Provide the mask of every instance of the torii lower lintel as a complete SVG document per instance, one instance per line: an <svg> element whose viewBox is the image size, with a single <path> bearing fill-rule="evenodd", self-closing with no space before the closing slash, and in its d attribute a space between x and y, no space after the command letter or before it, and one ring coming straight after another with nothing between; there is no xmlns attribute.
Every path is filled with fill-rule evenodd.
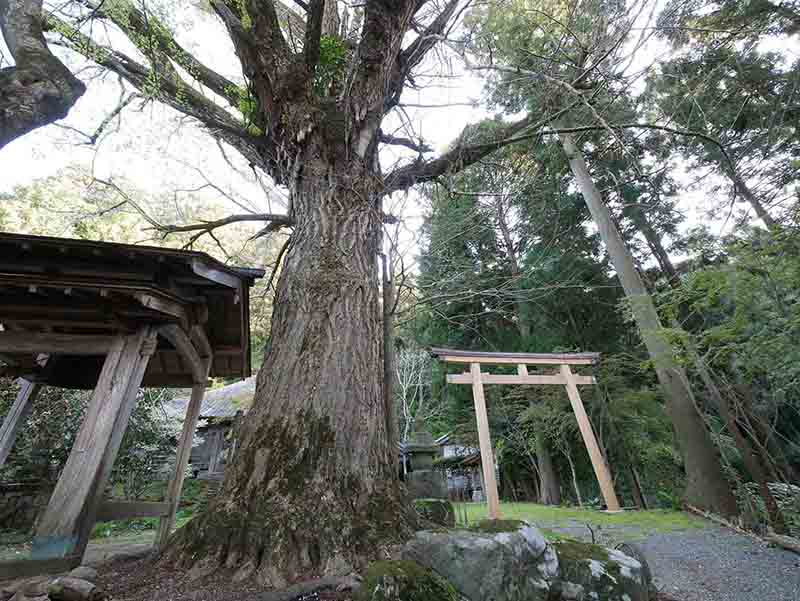
<svg viewBox="0 0 800 601"><path fill-rule="evenodd" d="M570 365L593 365L599 360L599 353L552 354L532 353L498 353L474 352L450 349L432 348L431 353L445 363L470 364L470 372L461 374L448 374L447 383L472 384L478 430L482 467L485 485L489 519L499 519L499 498L494 468L494 461L483 388L484 384L523 385L561 385L565 388L608 510L619 511L620 507L614 488L610 471L598 443L578 390L577 386L596 384L594 377L573 374ZM517 365L517 375L499 375L482 372L480 364L497 365ZM555 374L528 375L527 365L559 365L559 372Z"/></svg>

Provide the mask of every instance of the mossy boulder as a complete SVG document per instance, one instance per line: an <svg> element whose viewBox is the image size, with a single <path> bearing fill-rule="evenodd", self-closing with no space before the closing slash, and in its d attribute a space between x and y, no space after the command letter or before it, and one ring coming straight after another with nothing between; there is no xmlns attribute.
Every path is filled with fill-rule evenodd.
<svg viewBox="0 0 800 601"><path fill-rule="evenodd" d="M455 526L455 513L453 505L450 501L442 499L426 498L428 499L414 499L414 506L416 511L423 521L427 521L440 526L451 528Z"/></svg>
<svg viewBox="0 0 800 601"><path fill-rule="evenodd" d="M356 601L458 601L458 595L453 585L443 578L430 570L413 561L403 560L373 562L368 568L357 595Z"/></svg>
<svg viewBox="0 0 800 601"><path fill-rule="evenodd" d="M560 601L582 601L591 599L597 601L649 601L650 582L647 569L641 562L617 550L609 549L596 545L575 541L564 540L553 543L559 562L559 578L553 587Z"/></svg>
<svg viewBox="0 0 800 601"><path fill-rule="evenodd" d="M400 554L402 559L414 561L447 579L460 595L471 601L641 601L648 601L649 578L641 562L618 551L575 541L548 542L538 529L527 523L514 520L483 521L466 530L418 532L403 548Z"/></svg>
<svg viewBox="0 0 800 601"><path fill-rule="evenodd" d="M427 531L419 532L403 547L401 558L415 561L448 579L460 594L472 601L544 601L549 599L550 582L556 578L558 565L555 554L539 530L522 522L507 523L497 532L487 532L488 525L483 525L483 530L461 530L437 532Z"/></svg>

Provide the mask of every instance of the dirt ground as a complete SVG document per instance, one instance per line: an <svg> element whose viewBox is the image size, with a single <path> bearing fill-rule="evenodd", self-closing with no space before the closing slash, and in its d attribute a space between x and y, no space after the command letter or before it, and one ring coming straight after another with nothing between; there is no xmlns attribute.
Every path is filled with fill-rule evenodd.
<svg viewBox="0 0 800 601"><path fill-rule="evenodd" d="M231 582L232 572L222 571L210 576L194 579L185 571L177 571L160 565L151 553L137 558L124 557L107 561L95 566L98 570L98 582L114 601L323 601L349 601L353 596L348 592L338 592L332 588L313 593L303 592L310 587L302 583L283 591L270 591L251 582Z"/></svg>

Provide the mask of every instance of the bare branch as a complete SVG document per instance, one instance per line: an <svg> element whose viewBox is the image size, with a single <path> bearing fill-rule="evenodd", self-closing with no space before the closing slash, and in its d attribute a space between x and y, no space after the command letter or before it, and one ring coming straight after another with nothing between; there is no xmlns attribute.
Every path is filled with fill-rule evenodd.
<svg viewBox="0 0 800 601"><path fill-rule="evenodd" d="M420 139L418 143L408 138L394 136L381 131L379 134L379 142L385 144L403 146L420 153L426 153L433 152L433 149Z"/></svg>
<svg viewBox="0 0 800 601"><path fill-rule="evenodd" d="M220 219L209 221L202 221L198 223L185 225L164 224L152 223L152 229L161 233L165 236L172 234L190 232L201 232L206 233L218 228L235 223L244 222L270 222L276 226L283 227L288 227L293 225L293 220L286 215L263 213L256 213L252 214L237 214L228 216Z"/></svg>

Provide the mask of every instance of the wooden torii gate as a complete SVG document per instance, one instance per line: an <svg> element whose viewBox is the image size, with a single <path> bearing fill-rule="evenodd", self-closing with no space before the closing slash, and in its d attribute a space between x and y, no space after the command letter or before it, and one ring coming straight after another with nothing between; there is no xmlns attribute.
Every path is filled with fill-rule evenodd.
<svg viewBox="0 0 800 601"><path fill-rule="evenodd" d="M577 386L596 384L595 377L574 374L570 366L594 365L599 359L599 353L571 353L567 354L478 352L439 348L430 348L431 354L444 363L469 364L470 371L462 374L447 374L447 383L471 385L475 407L482 467L489 519L499 519L499 497L495 474L495 467L484 393L484 384L503 385L560 385L565 387L583 439L589 455L608 510L619 511L620 507L614 488L610 471L599 446L579 393ZM492 374L481 371L481 364L490 365L516 365L518 374ZM559 371L552 374L528 374L527 365L558 365Z"/></svg>
<svg viewBox="0 0 800 601"><path fill-rule="evenodd" d="M70 454L44 512L38 521L30 560L0 563L0 579L49 571L65 571L81 562L94 522L139 517L160 517L157 544L163 544L173 526L198 417L208 377L246 378L250 373L249 289L264 271L229 267L202 253L151 247L0 233L0 374L20 378L20 391L0 430L0 467L5 462L37 394L43 385L94 390ZM147 503L103 499L103 494L141 386L191 388L192 392L177 450L176 465L163 502Z"/></svg>

